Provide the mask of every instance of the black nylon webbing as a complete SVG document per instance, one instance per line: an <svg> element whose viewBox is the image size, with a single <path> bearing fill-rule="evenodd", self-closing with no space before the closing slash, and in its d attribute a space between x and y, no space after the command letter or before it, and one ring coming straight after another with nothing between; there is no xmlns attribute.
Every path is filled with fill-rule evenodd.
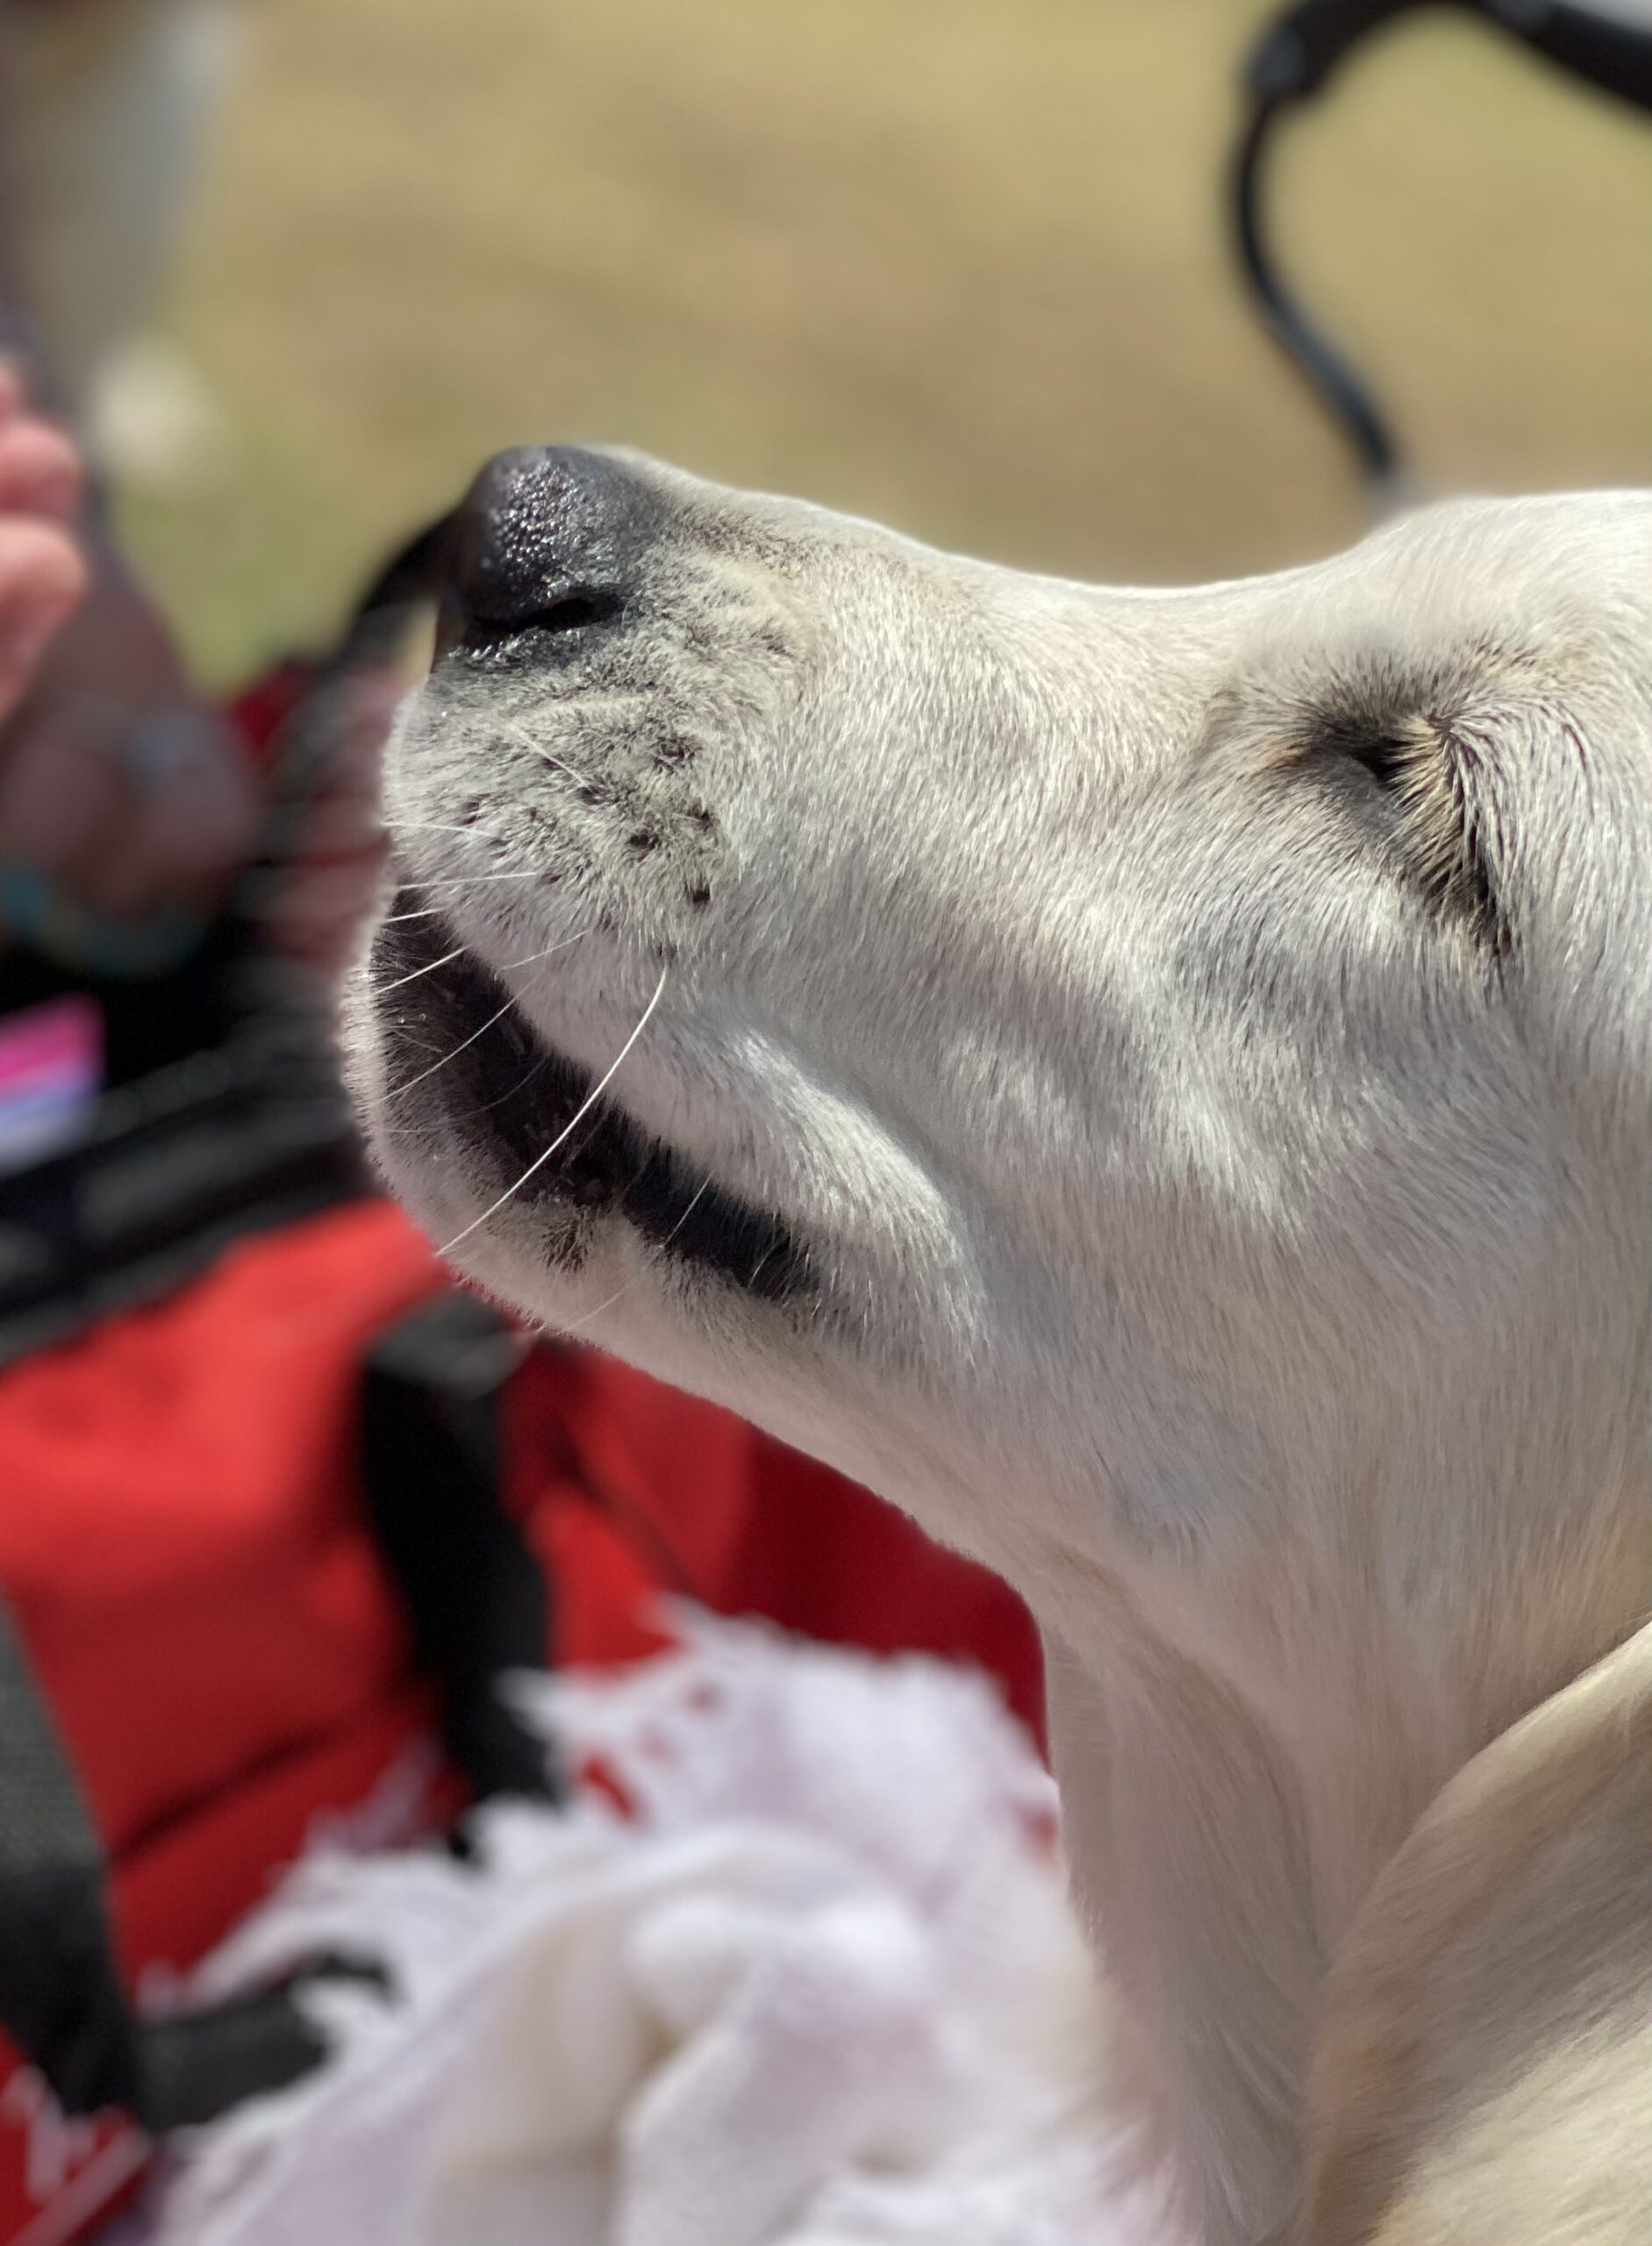
<svg viewBox="0 0 1652 2246"><path fill-rule="evenodd" d="M153 2134L210 2120L251 2094L275 2091L302 2077L325 2055L325 2042L294 2001L296 1981L190 2014L148 2022L133 2018L118 1971L106 1906L106 1858L83 1798L33 1681L11 1617L0 1607L0 2023L40 2072L65 2114L89 2114L111 2107L125 2109Z"/></svg>
<svg viewBox="0 0 1652 2246"><path fill-rule="evenodd" d="M0 1608L0 2021L37 2064L66 2112L86 2113L107 2104L135 2108L139 2092L129 2016L115 1963L104 1901L105 1859L83 1798L36 1690L11 1616Z"/></svg>
<svg viewBox="0 0 1652 2246"><path fill-rule="evenodd" d="M441 1686L445 1742L453 1759L481 1797L508 1794L556 1800L562 1790L543 1741L524 1726L497 1690L503 1676L545 1664L548 1624L548 1585L501 1497L503 1462L499 1409L504 1381L521 1354L518 1338L497 1314L476 1298L451 1290L382 1334L369 1356L362 1389L361 1462L368 1512L380 1551L402 1590L412 1624L416 1664Z"/></svg>

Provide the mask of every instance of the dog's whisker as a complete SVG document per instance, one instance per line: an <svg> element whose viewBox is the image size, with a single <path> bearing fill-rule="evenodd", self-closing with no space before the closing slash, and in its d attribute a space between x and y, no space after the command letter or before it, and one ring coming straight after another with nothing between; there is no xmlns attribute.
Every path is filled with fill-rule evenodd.
<svg viewBox="0 0 1652 2246"><path fill-rule="evenodd" d="M521 968L534 964L579 941L584 936L595 932L593 928L586 927L520 960L507 962L502 972L511 972Z"/></svg>
<svg viewBox="0 0 1652 2246"><path fill-rule="evenodd" d="M390 1097L397 1098L427 1079L471 1046L505 1015L517 1002L508 996L502 1005L465 1039L415 1076L398 1085L389 1088ZM572 944L592 931L586 928L519 961L510 962L505 972L536 963Z"/></svg>
<svg viewBox="0 0 1652 2246"><path fill-rule="evenodd" d="M440 956L391 981L371 986L376 995L387 994L449 963L463 955L469 947L461 944ZM499 972L506 973L533 964L580 940L593 930L585 928L522 959L507 962ZM423 917L417 913L393 917L403 918Z"/></svg>
<svg viewBox="0 0 1652 2246"><path fill-rule="evenodd" d="M636 1284L635 1280L627 1282L583 1317L567 1325L560 1325L554 1329L558 1337L571 1336L583 1331L620 1300L633 1291Z"/></svg>
<svg viewBox="0 0 1652 2246"><path fill-rule="evenodd" d="M399 1098L429 1078L473 1045L511 1010L515 1000L508 998L476 1029L458 1044L407 1080L389 1089L389 1097Z"/></svg>
<svg viewBox="0 0 1652 2246"><path fill-rule="evenodd" d="M612 1062L562 1129L507 1191L438 1251L446 1255L505 1206L535 1173L559 1151L587 1113L596 1105L644 1032L657 1006L666 985L669 969L662 969L654 991L637 1023Z"/></svg>
<svg viewBox="0 0 1652 2246"><path fill-rule="evenodd" d="M669 1247L677 1237L700 1200L710 1188L711 1181L708 1176L697 1189L674 1227L661 1243L662 1248Z"/></svg>
<svg viewBox="0 0 1652 2246"><path fill-rule="evenodd" d="M585 783L585 776L539 742L518 723L511 719L500 718L495 721L510 735L552 766L583 786Z"/></svg>
<svg viewBox="0 0 1652 2246"><path fill-rule="evenodd" d="M630 1280L579 1320L570 1325L558 1328L559 1334L569 1334L580 1332L621 1299L634 1291L637 1282ZM700 1200L710 1188L711 1181L709 1177L702 1181L676 1223L659 1245L662 1251L669 1248L677 1237Z"/></svg>
<svg viewBox="0 0 1652 2246"><path fill-rule="evenodd" d="M438 822L383 820L383 824L386 832L391 833L429 832L456 834L476 839L478 831L474 825L461 825Z"/></svg>
<svg viewBox="0 0 1652 2246"><path fill-rule="evenodd" d="M413 877L408 884L421 891L429 891L473 887L486 883L546 878L540 869L531 868L475 875L458 875L426 879Z"/></svg>
<svg viewBox="0 0 1652 2246"><path fill-rule="evenodd" d="M391 981L372 986L375 996L383 996L394 991L462 956L468 948L461 944L435 960L429 962Z"/></svg>
<svg viewBox="0 0 1652 2246"><path fill-rule="evenodd" d="M518 872L447 878L436 881L417 881L408 884L421 892L435 890L460 889L468 890L484 883L542 878L534 869ZM417 919L435 916L448 909L445 905L419 908L385 916L381 925L391 925Z"/></svg>

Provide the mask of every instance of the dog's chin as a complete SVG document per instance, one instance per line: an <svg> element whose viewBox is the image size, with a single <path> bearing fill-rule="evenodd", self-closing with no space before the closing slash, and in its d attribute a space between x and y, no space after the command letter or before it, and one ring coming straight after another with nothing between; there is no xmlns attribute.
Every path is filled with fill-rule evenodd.
<svg viewBox="0 0 1652 2246"><path fill-rule="evenodd" d="M783 1220L722 1186L697 1164L645 1129L607 1092L593 1098L597 1078L538 1034L500 981L413 889L404 886L375 937L368 969L381 1048L385 1125L401 1144L459 1141L469 1175L497 1178L497 1196L538 1220L547 1262L571 1271L583 1263L600 1227L623 1222L669 1266L717 1280L762 1302L784 1304L812 1290L810 1256Z"/></svg>

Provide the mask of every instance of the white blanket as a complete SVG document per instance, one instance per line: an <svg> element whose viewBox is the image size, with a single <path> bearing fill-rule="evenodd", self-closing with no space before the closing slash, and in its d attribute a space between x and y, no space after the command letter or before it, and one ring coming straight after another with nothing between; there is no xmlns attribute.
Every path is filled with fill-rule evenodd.
<svg viewBox="0 0 1652 2246"><path fill-rule="evenodd" d="M156 2193L140 2234L157 2246L1160 2246L1160 2224L1103 2183L1127 2148L1096 2111L1101 2014L1055 1853L1054 1792L1030 1747L982 1677L922 1658L880 1662L684 1613L682 1650L610 1680L573 1676L523 1681L524 1706L576 1757L600 1756L633 1805L628 1820L590 1791L566 1814L504 1806L483 1813L479 1868L434 1853L312 1856L204 1972L201 1987L218 1993L322 1946L383 1956L398 1984L397 2003L337 1985L315 1999L339 2044L321 2074L198 2136Z"/></svg>

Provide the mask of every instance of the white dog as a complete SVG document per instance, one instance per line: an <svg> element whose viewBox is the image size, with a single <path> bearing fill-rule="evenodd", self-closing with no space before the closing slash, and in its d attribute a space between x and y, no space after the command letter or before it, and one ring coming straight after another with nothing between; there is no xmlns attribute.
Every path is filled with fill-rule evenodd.
<svg viewBox="0 0 1652 2246"><path fill-rule="evenodd" d="M797 504L733 494L633 459L554 451L504 456L467 502L435 664L390 753L387 797L400 886L372 941L352 1029L359 1084L392 1185L466 1270L515 1305L742 1412L878 1490L1010 1579L1041 1621L1074 1880L1131 2033L1133 2076L1195 2239L1625 2246L1652 2230L1652 505L1634 494L1455 505L1414 517L1325 566L1187 593L1098 591L962 562Z"/></svg>

